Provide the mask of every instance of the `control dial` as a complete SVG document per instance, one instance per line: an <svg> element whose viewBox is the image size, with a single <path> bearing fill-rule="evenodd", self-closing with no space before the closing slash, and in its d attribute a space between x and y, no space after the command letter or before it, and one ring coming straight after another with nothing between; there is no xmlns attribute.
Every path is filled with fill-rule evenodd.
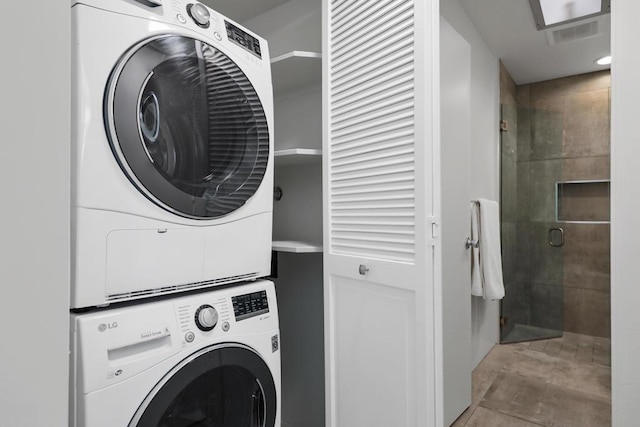
<svg viewBox="0 0 640 427"><path fill-rule="evenodd" d="M203 5L199 3L190 4L186 7L189 14L196 24L204 28L209 28L210 13L208 9Z"/></svg>
<svg viewBox="0 0 640 427"><path fill-rule="evenodd" d="M196 325L200 330L205 331L211 331L216 325L218 321L218 314L216 310L212 306L208 305L202 305L196 310L195 315L195 321Z"/></svg>

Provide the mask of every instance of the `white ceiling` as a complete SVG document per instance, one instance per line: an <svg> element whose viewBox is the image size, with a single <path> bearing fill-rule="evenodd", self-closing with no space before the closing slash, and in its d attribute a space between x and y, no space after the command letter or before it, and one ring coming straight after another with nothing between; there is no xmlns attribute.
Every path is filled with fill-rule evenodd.
<svg viewBox="0 0 640 427"><path fill-rule="evenodd" d="M545 31L537 31L530 6L529 0L458 0L484 40L496 56L500 58L517 84L523 84L590 72L609 68L609 66L601 66L594 63L597 58L610 54L610 15L605 15L603 21L605 25L604 35L582 40L577 40L551 46L548 42Z"/></svg>
<svg viewBox="0 0 640 427"><path fill-rule="evenodd" d="M267 11L287 2L288 0L200 0L201 2L227 17L237 22L241 23L249 20Z"/></svg>

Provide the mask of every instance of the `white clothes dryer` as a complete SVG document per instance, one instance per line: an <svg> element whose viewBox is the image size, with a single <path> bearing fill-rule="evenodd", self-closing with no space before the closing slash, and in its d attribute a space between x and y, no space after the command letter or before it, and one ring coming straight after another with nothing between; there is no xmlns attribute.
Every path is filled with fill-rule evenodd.
<svg viewBox="0 0 640 427"><path fill-rule="evenodd" d="M269 55L266 41L194 0L72 0L72 308L83 308L178 291L265 277L270 271L273 188L273 101Z"/></svg>
<svg viewBox="0 0 640 427"><path fill-rule="evenodd" d="M152 302L144 302L124 308L105 309L88 314L72 315L71 326L72 342L70 427L87 427L229 426L238 427L280 427L280 362L278 314L275 290L272 282L261 280L250 284L224 288Z"/></svg>

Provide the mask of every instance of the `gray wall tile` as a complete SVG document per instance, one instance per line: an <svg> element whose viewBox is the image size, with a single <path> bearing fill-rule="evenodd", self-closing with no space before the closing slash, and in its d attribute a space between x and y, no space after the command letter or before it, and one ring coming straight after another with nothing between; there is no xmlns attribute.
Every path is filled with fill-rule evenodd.
<svg viewBox="0 0 640 427"><path fill-rule="evenodd" d="M563 282L565 287L582 288L610 292L610 226L606 224L564 224L566 241L563 249L564 277Z"/></svg>
<svg viewBox="0 0 640 427"><path fill-rule="evenodd" d="M563 287L560 285L549 285L541 283L533 283L531 287L531 306L530 310L531 316L531 325L543 328L564 331L564 320Z"/></svg>
<svg viewBox="0 0 640 427"><path fill-rule="evenodd" d="M567 181L574 180L602 180L610 178L610 155L604 155L602 156L595 156L571 158L567 158L563 159L562 176L563 180Z"/></svg>
<svg viewBox="0 0 640 427"><path fill-rule="evenodd" d="M531 116L529 107L518 107L517 114L517 149L518 161L523 161L530 160L531 156Z"/></svg>
<svg viewBox="0 0 640 427"><path fill-rule="evenodd" d="M564 102L564 137L562 147L562 156L567 157L578 157L608 155L610 151L609 145L610 134L609 89L567 95Z"/></svg>
<svg viewBox="0 0 640 427"><path fill-rule="evenodd" d="M553 159L560 158L563 153L563 139L564 119L562 113L542 110L533 108L530 112L531 128L531 160Z"/></svg>
<svg viewBox="0 0 640 427"><path fill-rule="evenodd" d="M564 287L564 310L565 316L564 323L566 331L602 337L610 337L610 293L596 290Z"/></svg>
<svg viewBox="0 0 640 427"><path fill-rule="evenodd" d="M531 263L530 267L531 271L530 277L532 282L556 286L562 286L563 276L563 248L549 246L548 235L549 229L558 227L557 223L547 222L543 223L531 223Z"/></svg>
<svg viewBox="0 0 640 427"><path fill-rule="evenodd" d="M555 190L556 182L561 180L562 174L562 159L539 161L532 161L530 168L530 187L531 191L530 196L530 219L533 221L555 221L555 211L556 201Z"/></svg>

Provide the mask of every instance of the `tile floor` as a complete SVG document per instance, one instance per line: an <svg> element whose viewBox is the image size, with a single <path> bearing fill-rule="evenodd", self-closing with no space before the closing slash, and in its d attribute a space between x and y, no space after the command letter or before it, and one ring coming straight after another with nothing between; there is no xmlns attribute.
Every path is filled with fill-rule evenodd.
<svg viewBox="0 0 640 427"><path fill-rule="evenodd" d="M611 373L610 340L608 339L565 332L561 338L495 346L473 372L473 391L472 404L451 427L525 427L548 426L604 427L611 426Z"/></svg>

